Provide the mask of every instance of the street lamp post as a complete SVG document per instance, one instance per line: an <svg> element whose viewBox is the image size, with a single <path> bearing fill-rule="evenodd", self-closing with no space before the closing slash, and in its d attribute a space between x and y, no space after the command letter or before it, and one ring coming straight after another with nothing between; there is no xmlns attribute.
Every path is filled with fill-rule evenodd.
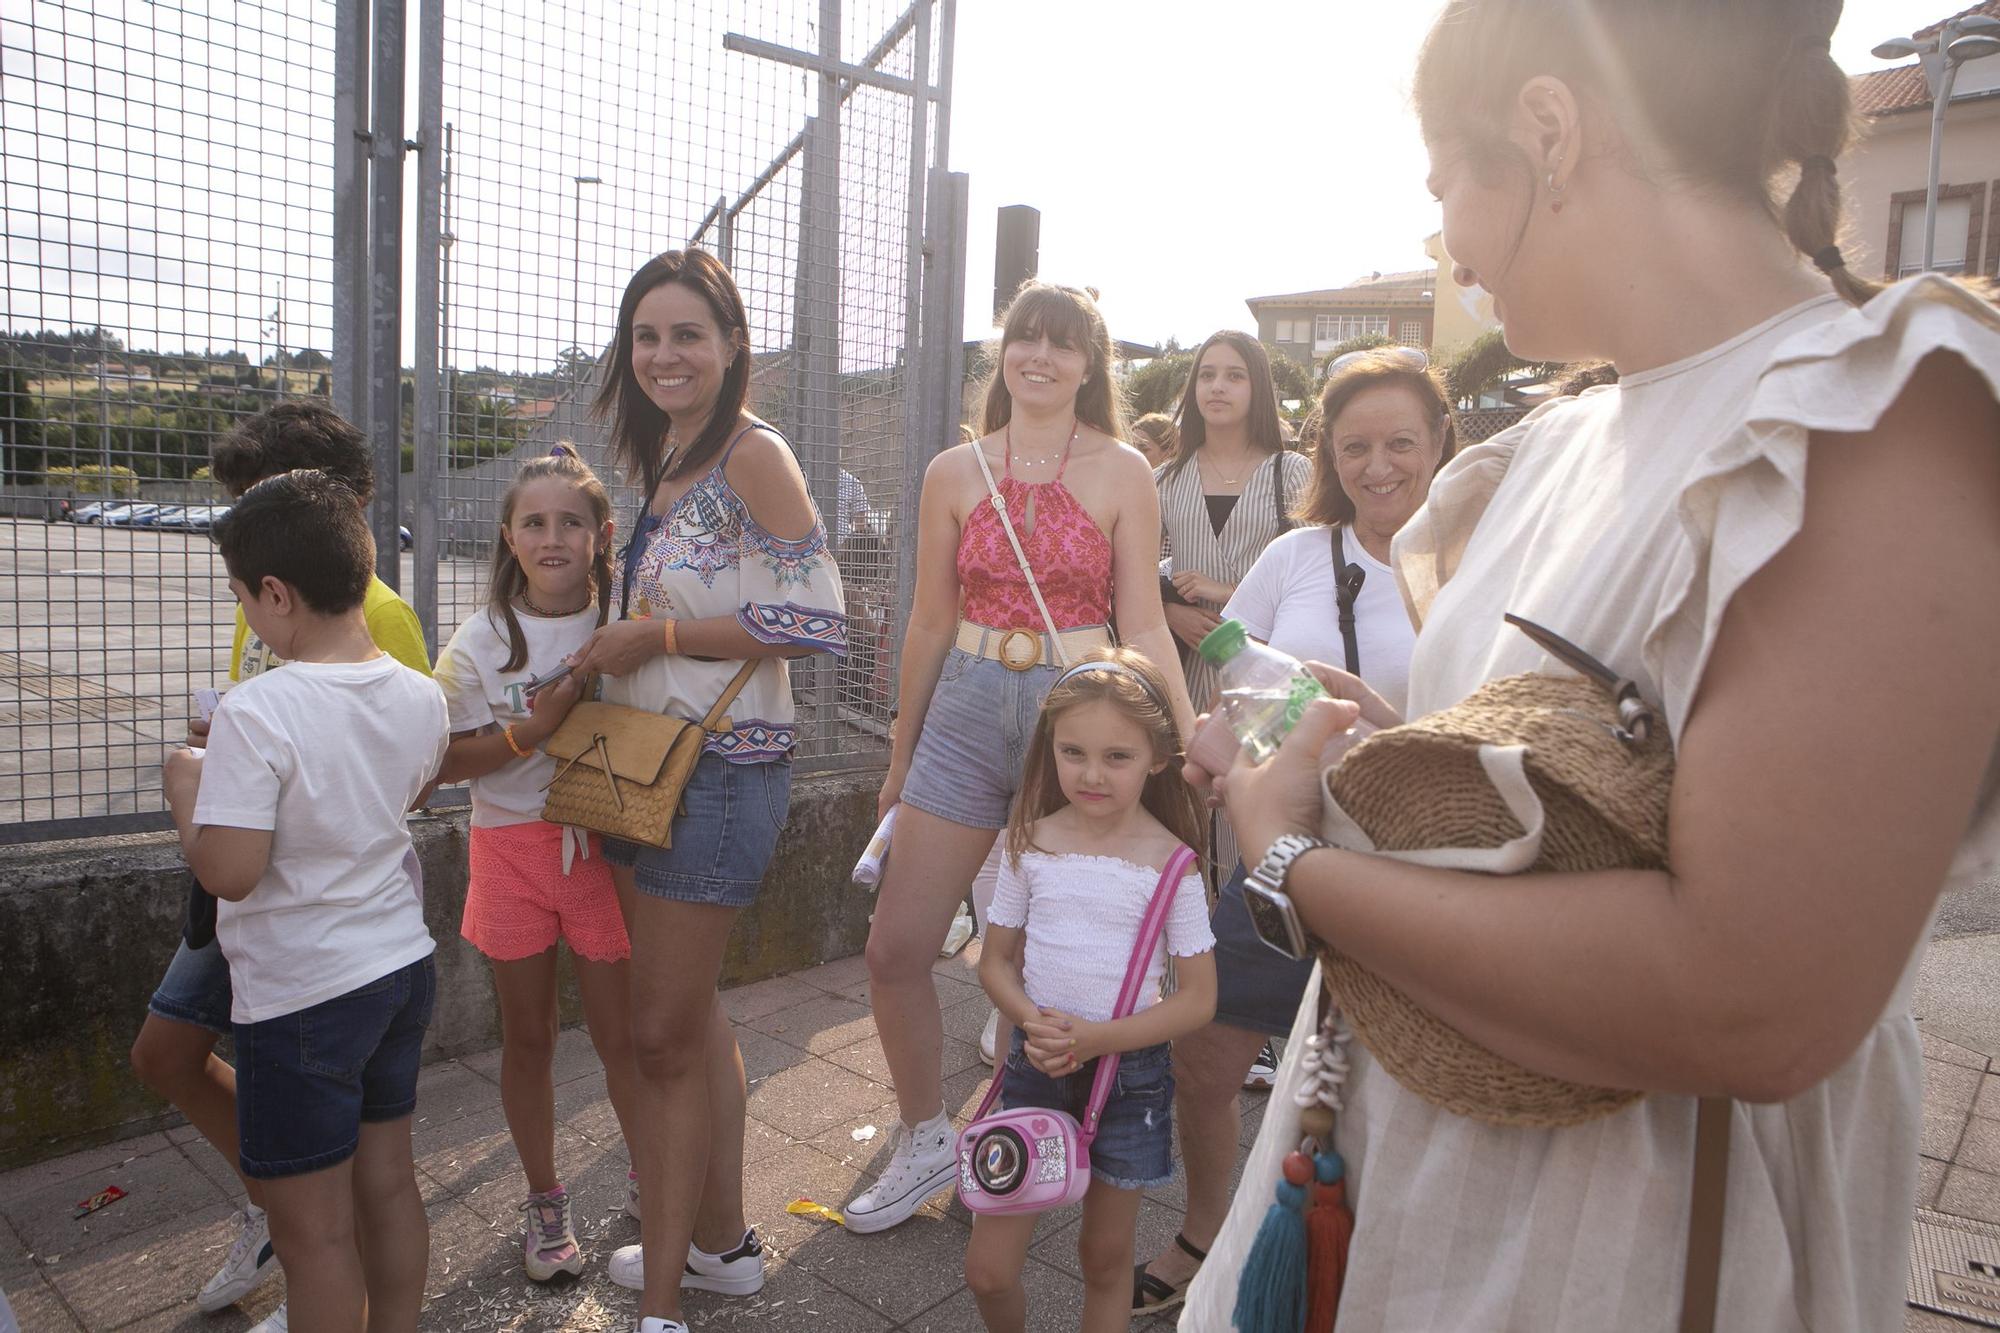
<svg viewBox="0 0 2000 1333"><path fill-rule="evenodd" d="M573 175L573 274L572 297L573 310L572 327L572 347L581 350L580 337L580 311L581 297L580 274L581 239L580 204L582 186L602 184L601 178L594 175Z"/></svg>
<svg viewBox="0 0 2000 1333"><path fill-rule="evenodd" d="M1877 45L1870 53L1879 59L1892 60L1918 56L1933 103L1929 161L1926 191L1922 261L1923 271L1931 271L1935 256L1935 232L1940 180L1943 125L1958 67L1966 61L2000 53L2000 20L1974 13L1947 20L1932 38L1894 38ZM1892 255L1890 263L1900 262Z"/></svg>

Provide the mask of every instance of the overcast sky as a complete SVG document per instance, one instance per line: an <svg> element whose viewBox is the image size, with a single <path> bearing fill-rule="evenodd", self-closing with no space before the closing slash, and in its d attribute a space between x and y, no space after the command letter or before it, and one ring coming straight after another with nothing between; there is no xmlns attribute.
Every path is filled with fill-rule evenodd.
<svg viewBox="0 0 2000 1333"><path fill-rule="evenodd" d="M1187 345L1222 327L1250 327L1248 296L1336 286L1368 273L1425 267L1423 240L1437 225L1437 208L1422 186L1428 166L1409 103L1409 82L1418 46L1442 0L1243 0L1229 5L1168 0L961 0L950 165L970 173L972 226L967 306L969 332L984 334L991 303L995 209L1013 203L1040 208L1042 276L1098 288L1116 336L1150 343L1174 335ZM1881 67L1868 48L1957 11L1954 0L1848 0L1833 55L1850 73Z"/></svg>

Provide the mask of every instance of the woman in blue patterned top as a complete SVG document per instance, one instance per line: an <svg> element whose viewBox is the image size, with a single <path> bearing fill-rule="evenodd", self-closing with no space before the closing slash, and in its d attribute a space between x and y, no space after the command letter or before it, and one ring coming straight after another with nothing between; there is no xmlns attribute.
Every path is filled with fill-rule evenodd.
<svg viewBox="0 0 2000 1333"><path fill-rule="evenodd" d="M661 253L636 272L622 297L611 374L595 405L610 420L618 463L649 499L618 568L613 596L622 618L599 629L575 658L579 670L603 673L606 700L687 718L703 716L747 659L760 664L730 710L734 728L709 737L686 794L671 850L607 840L632 941L633 1019L645 1142L630 1145L638 1178L629 1206L644 1202L643 1246L627 1246L610 1260L612 1280L642 1290L640 1333L686 1333L679 1310L682 1286L748 1296L764 1284L764 1255L744 1216L741 1186L745 1107L743 1062L715 991L724 948L737 911L754 901L787 812L796 728L786 659L816 652L845 653L846 627L841 581L800 467L784 438L745 408L752 367L743 302L728 271L712 256L692 250Z"/></svg>

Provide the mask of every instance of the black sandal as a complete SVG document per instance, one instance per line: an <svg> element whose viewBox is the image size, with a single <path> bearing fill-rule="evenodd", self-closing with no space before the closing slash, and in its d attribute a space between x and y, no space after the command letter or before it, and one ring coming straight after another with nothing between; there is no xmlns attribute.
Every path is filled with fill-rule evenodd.
<svg viewBox="0 0 2000 1333"><path fill-rule="evenodd" d="M1146 1263L1134 1265L1134 1291L1132 1313L1134 1317L1171 1308L1181 1303L1194 1276L1177 1285L1168 1282L1148 1272ZM1176 1233L1173 1243L1197 1262L1197 1274L1200 1265L1208 1257L1206 1251L1195 1246L1182 1234Z"/></svg>

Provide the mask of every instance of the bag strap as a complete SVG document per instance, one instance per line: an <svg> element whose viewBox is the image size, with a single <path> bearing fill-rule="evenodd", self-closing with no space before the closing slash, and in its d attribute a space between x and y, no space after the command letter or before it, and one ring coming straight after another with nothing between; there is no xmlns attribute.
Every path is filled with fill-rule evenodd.
<svg viewBox="0 0 2000 1333"><path fill-rule="evenodd" d="M990 503L995 510L1049 634L1051 649L1061 667L1068 669L1070 663L1059 633L1049 612L1027 557L1011 523L1006 503L999 490L979 443L975 440L970 446L978 463L988 491Z"/></svg>
<svg viewBox="0 0 2000 1333"><path fill-rule="evenodd" d="M1729 1151L1734 1101L1725 1097L1702 1097L1698 1102L1695 1151L1680 1333L1714 1333L1724 1230Z"/></svg>
<svg viewBox="0 0 2000 1333"><path fill-rule="evenodd" d="M1360 675L1359 655L1355 611L1355 603L1365 581L1366 569L1357 562L1346 562L1344 548L1345 525L1335 524L1330 529L1339 625L1343 643L1346 670L1353 675Z"/></svg>
<svg viewBox="0 0 2000 1333"><path fill-rule="evenodd" d="M1277 533L1281 535L1291 530L1293 524L1287 512L1284 493L1285 472L1283 466L1287 450L1282 445L1273 458L1273 477L1272 484Z"/></svg>
<svg viewBox="0 0 2000 1333"><path fill-rule="evenodd" d="M1148 904L1112 1016L1113 1020L1128 1016L1135 1006L1154 947L1164 928L1174 894L1195 858L1193 850L1183 845L1171 856ZM1086 1146L1093 1140L1118 1069L1119 1055L1115 1053L1100 1057L1082 1124L1082 1139ZM997 1062L995 1075L972 1119L984 1119L999 1098L1006 1067L1004 1055Z"/></svg>
<svg viewBox="0 0 2000 1333"><path fill-rule="evenodd" d="M759 659L749 659L744 662L700 723L701 729L706 732L715 731L717 724L751 678L759 665Z"/></svg>

